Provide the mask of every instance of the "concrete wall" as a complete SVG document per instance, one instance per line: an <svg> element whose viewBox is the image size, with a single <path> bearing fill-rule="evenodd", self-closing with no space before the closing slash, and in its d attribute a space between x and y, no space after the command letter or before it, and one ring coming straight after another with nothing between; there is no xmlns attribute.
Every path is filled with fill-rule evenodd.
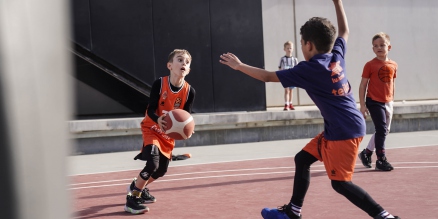
<svg viewBox="0 0 438 219"><path fill-rule="evenodd" d="M195 133L190 139L176 142L176 147L183 147L238 143L307 138L314 137L324 129L322 116L316 106L305 106L291 112L287 112L280 109L270 109L266 111L209 113L198 113L193 115L196 124ZM69 128L76 145L72 154L87 154L139 150L142 144L140 125L142 117L136 118L113 119L79 120L69 122ZM394 114L391 127L391 132L402 132L432 130L438 129L438 101L415 101L406 103L398 102L394 104ZM373 133L375 129L370 117L367 118L367 134Z"/></svg>
<svg viewBox="0 0 438 219"><path fill-rule="evenodd" d="M358 101L358 88L361 78L362 69L365 63L375 57L372 51L371 38L376 33L382 31L390 34L392 49L388 56L399 64L398 75L396 82L396 89L395 100L419 100L438 99L438 71L433 64L437 59L435 53L438 49L438 27L435 23L438 19L438 0L423 0L419 1L409 0L368 0L366 1L343 1L349 23L350 31L347 53L347 74L357 101ZM308 19L315 16L326 17L336 25L336 17L332 1L324 0L262 0L265 64L267 70L277 70L279 59L284 54L283 43L288 40L295 42L295 53L301 62L303 59L299 42L300 38L299 29ZM284 104L283 89L280 83L268 83L266 87L267 107L281 106ZM308 105L313 103L303 89L295 89L294 105Z"/></svg>

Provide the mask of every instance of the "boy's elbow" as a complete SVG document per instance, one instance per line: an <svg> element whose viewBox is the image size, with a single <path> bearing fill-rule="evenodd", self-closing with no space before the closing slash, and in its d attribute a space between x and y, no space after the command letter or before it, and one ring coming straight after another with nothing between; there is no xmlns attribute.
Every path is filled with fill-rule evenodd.
<svg viewBox="0 0 438 219"><path fill-rule="evenodd" d="M275 72L270 72L270 73L265 75L262 80L265 82L279 82L279 80Z"/></svg>

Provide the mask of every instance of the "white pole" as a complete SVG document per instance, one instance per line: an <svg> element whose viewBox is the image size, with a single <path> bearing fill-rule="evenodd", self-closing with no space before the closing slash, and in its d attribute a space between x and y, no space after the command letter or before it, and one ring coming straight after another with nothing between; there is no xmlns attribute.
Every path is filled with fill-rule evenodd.
<svg viewBox="0 0 438 219"><path fill-rule="evenodd" d="M72 114L72 96L70 78L71 65L68 50L69 28L69 20L68 1L50 0L41 1L29 0L1 0L0 5L0 88L2 88L0 98L1 116L7 121L1 126L7 130L7 141L6 146L11 154L10 168L13 174L9 176L13 183L12 190L16 214L14 218L31 219L58 219L69 218L71 214L70 203L70 195L67 189L68 184L66 159L71 147L68 137L67 122ZM3 194L0 199L8 200Z"/></svg>

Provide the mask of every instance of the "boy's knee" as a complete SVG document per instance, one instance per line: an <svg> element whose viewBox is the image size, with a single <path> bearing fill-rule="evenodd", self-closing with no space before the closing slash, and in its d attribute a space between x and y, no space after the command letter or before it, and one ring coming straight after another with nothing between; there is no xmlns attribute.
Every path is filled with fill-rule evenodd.
<svg viewBox="0 0 438 219"><path fill-rule="evenodd" d="M300 150L302 151L298 152L294 158L294 159L296 166L299 165L307 165L309 166L317 160L314 156L307 152L308 151Z"/></svg>
<svg viewBox="0 0 438 219"><path fill-rule="evenodd" d="M140 177L144 180L148 180L150 176L155 175L156 170L157 172L158 166L153 163L148 164L150 165L146 165L140 173Z"/></svg>
<svg viewBox="0 0 438 219"><path fill-rule="evenodd" d="M341 194L343 194L343 190L345 187L345 183L346 182L342 181L331 180L331 184L333 189L337 192Z"/></svg>
<svg viewBox="0 0 438 219"><path fill-rule="evenodd" d="M350 181L343 181L331 180L331 184L333 189L340 194L347 197L351 197L351 195L353 195L361 199L363 198L363 193L361 193L360 188L356 186Z"/></svg>
<svg viewBox="0 0 438 219"><path fill-rule="evenodd" d="M154 179L157 179L164 176L166 174L167 170L167 169L165 170L158 170L155 172L154 173L152 176Z"/></svg>

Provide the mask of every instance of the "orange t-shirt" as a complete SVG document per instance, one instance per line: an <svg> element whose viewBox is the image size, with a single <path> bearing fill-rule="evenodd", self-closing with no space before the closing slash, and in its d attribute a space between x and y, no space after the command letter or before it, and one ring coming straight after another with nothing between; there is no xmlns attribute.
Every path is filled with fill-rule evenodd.
<svg viewBox="0 0 438 219"><path fill-rule="evenodd" d="M397 75L397 70L398 66L397 63L391 60L387 61L383 61L375 58L365 64L362 75L363 78L367 78L369 79L367 91L367 95L366 96L371 98L372 100L385 103L393 101L394 97L394 80Z"/></svg>
<svg viewBox="0 0 438 219"><path fill-rule="evenodd" d="M185 104L186 104L190 89L190 86L186 81L178 92L174 92L171 90L170 85L169 76L161 77L161 86L159 102L158 107L155 113L160 116L174 109L183 109ZM143 145L145 146L151 144L153 144L157 146L163 155L170 159L171 158L171 154L175 144L175 140L166 135L163 130L161 130L157 123L152 120L147 114L141 123L141 127L143 139Z"/></svg>

